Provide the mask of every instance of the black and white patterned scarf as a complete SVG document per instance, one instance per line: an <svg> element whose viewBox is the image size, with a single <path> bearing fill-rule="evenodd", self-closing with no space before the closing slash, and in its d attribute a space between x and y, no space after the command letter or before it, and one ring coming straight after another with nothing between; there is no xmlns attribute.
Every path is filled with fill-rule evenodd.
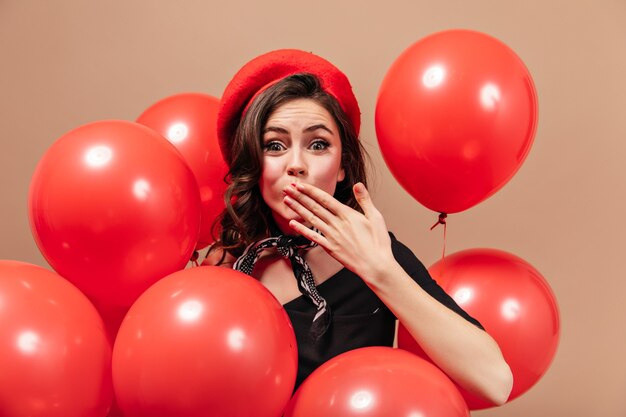
<svg viewBox="0 0 626 417"><path fill-rule="evenodd" d="M314 340L319 339L326 331L330 324L330 307L317 290L311 270L304 258L302 252L318 245L302 236L295 236L279 235L281 236L270 237L250 244L236 261L233 266L234 269L245 273L251 275L255 265L263 250L275 248L279 254L290 260L294 274L297 280L298 287L301 293L311 300L315 304L317 311L312 322L310 333Z"/></svg>

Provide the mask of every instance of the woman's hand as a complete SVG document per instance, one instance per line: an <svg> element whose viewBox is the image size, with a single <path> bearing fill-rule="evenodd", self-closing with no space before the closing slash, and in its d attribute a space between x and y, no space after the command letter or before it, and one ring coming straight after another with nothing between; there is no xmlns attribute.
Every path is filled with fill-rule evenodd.
<svg viewBox="0 0 626 417"><path fill-rule="evenodd" d="M375 207L368 192L362 183L356 183L353 188L354 195L363 210L363 214L343 204L327 193L318 188L308 184L298 184L287 187L284 191L287 195L284 200L287 205L308 223L322 233L317 233L295 220L290 221L289 226L300 234L317 243L347 268L361 277L366 283L384 276L386 271L395 261L391 249L391 242L383 216Z"/></svg>

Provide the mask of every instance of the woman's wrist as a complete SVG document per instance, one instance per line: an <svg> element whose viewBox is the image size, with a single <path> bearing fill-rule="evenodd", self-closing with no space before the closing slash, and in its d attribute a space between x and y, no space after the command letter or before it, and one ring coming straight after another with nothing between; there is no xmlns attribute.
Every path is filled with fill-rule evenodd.
<svg viewBox="0 0 626 417"><path fill-rule="evenodd" d="M392 255L389 259L385 259L375 263L368 273L365 273L363 277L368 285L374 289L381 288L387 285L395 279L401 277L404 271Z"/></svg>

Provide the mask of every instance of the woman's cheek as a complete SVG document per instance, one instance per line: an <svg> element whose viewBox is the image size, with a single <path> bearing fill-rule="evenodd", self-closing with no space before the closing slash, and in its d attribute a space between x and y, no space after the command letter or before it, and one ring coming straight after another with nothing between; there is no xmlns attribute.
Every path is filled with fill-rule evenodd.
<svg viewBox="0 0 626 417"><path fill-rule="evenodd" d="M277 163L271 159L264 161L263 169L261 178L261 182L260 186L262 190L267 187L271 186L279 180L281 171Z"/></svg>
<svg viewBox="0 0 626 417"><path fill-rule="evenodd" d="M334 161L328 161L320 167L319 173L323 175L319 178L319 185L318 187L323 189L328 193L332 195L336 187L338 174L339 174L340 166Z"/></svg>

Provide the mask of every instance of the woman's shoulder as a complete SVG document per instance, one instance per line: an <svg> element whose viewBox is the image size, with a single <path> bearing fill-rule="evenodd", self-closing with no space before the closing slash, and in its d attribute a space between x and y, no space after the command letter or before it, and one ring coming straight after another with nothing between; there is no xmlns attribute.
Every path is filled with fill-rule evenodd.
<svg viewBox="0 0 626 417"><path fill-rule="evenodd" d="M231 268L236 260L236 258L227 251L226 251L219 245L212 244L209 248L206 255L204 261L203 259L202 265L207 266L221 266Z"/></svg>
<svg viewBox="0 0 626 417"><path fill-rule="evenodd" d="M392 231L388 231L391 241L392 252L396 258L401 257L401 258L412 257L410 256L416 257L413 253L405 244L398 240L394 233Z"/></svg>
<svg viewBox="0 0 626 417"><path fill-rule="evenodd" d="M409 247L397 239L393 232L388 231L391 241L392 252L397 262L411 275L417 273L423 274L426 270L423 264Z"/></svg>

